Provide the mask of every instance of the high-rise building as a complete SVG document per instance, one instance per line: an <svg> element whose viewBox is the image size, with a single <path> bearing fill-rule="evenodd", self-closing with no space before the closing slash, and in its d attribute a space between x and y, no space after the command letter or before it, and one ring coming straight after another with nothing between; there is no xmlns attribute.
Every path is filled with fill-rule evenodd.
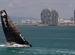
<svg viewBox="0 0 75 55"><path fill-rule="evenodd" d="M51 12L51 20L52 24L50 25L57 26L58 22L58 12L57 11L52 9Z"/></svg>
<svg viewBox="0 0 75 55"><path fill-rule="evenodd" d="M51 13L49 9L43 9L41 13L41 18L42 24L49 24L50 22Z"/></svg>
<svg viewBox="0 0 75 55"><path fill-rule="evenodd" d="M52 10L47 9L43 9L41 13L41 18L42 24L46 24L54 26L57 26L58 22L58 12L57 11L52 9Z"/></svg>
<svg viewBox="0 0 75 55"><path fill-rule="evenodd" d="M75 9L74 11L74 25L75 23Z"/></svg>

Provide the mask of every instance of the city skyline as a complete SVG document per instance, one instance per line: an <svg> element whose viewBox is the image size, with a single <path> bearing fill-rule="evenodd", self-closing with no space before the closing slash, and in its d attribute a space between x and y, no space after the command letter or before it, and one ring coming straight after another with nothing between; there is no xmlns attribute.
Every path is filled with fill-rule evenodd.
<svg viewBox="0 0 75 55"><path fill-rule="evenodd" d="M40 18L40 14L42 10L46 8L53 9L57 10L57 11L59 14L59 18L70 19L72 16L73 18L74 12L74 8L75 10L74 4L75 6L75 0L1 0L0 3L0 10L1 10L5 9L8 13L10 16L18 16L23 17L21 16L26 17L31 17Z"/></svg>

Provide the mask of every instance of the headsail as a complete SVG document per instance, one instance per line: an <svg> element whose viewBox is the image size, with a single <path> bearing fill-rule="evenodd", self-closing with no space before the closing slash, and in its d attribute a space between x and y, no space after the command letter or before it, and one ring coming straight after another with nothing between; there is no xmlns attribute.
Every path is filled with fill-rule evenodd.
<svg viewBox="0 0 75 55"><path fill-rule="evenodd" d="M27 40L23 37L22 36L18 29L17 28L13 23L10 18L7 14L5 10L3 10L0 12L1 14L1 20L3 29L6 39L8 43L12 43L10 42L15 43L24 45L28 45L30 46L32 45L27 42L29 41L25 41Z"/></svg>

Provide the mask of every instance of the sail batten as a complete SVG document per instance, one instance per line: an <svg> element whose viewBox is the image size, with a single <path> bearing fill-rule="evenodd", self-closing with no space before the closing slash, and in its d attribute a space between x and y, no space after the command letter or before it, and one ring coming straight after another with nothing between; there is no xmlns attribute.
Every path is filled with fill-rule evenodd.
<svg viewBox="0 0 75 55"><path fill-rule="evenodd" d="M11 43L11 42L20 44L25 45L30 45L31 46L27 40L26 42L26 40L21 34L18 29L13 23L9 16L7 14L5 10L3 10L0 12L1 14L1 20L3 29L7 42Z"/></svg>

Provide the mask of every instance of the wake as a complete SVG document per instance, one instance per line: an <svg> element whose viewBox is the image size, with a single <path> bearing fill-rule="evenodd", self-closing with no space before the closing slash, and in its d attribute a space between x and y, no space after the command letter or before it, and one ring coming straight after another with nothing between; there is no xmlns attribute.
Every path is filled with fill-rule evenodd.
<svg viewBox="0 0 75 55"><path fill-rule="evenodd" d="M18 44L10 45L4 44L0 44L0 47L31 47L28 45L22 45Z"/></svg>
<svg viewBox="0 0 75 55"><path fill-rule="evenodd" d="M0 47L6 47L6 45L4 44L0 44Z"/></svg>

